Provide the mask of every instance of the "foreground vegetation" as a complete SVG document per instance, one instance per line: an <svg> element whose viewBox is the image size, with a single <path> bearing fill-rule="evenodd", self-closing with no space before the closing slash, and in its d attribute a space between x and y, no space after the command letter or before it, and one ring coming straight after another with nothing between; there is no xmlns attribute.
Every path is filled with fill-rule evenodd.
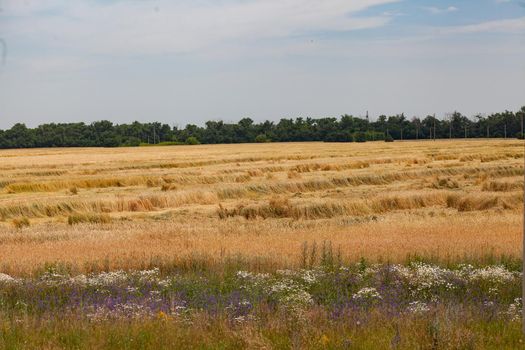
<svg viewBox="0 0 525 350"><path fill-rule="evenodd" d="M254 273L246 271L233 271L218 275L203 272L167 275L159 269L131 272L117 271L98 274L71 276L55 269L49 269L35 279L20 279L0 274L0 346L7 348L29 347L42 348L128 348L132 349L157 348L263 348L400 349L424 348L435 349L515 349L523 345L520 330L520 273L501 266L474 267L465 264L450 269L418 262L408 265L368 264L364 261L350 266L342 266L325 246L322 263L314 268L295 270L279 270L273 273ZM313 251L309 250L305 260L306 264Z"/></svg>
<svg viewBox="0 0 525 350"><path fill-rule="evenodd" d="M381 115L373 123L367 118L345 115L340 118L310 118L282 119L277 123L266 121L258 124L246 117L235 124L228 124L221 121L208 121L204 127L189 124L182 129L159 123L138 123L115 125L108 121L95 122L89 125L82 123L54 124L44 124L32 129L28 128L23 124L17 124L5 131L0 130L0 148L65 147L102 147L163 145L241 143L289 142L304 141L343 142L360 142L382 140L391 141L395 140L461 138L523 138L524 128L525 106L516 112L508 111L487 116L478 115L470 119L457 111L442 119L429 115L424 118L414 117L410 119L403 114L389 116Z"/></svg>

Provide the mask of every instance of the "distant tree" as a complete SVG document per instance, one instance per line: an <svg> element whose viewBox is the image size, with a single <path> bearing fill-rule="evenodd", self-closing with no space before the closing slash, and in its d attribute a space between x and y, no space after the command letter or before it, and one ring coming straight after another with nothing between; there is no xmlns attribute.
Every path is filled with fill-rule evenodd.
<svg viewBox="0 0 525 350"><path fill-rule="evenodd" d="M260 134L255 137L255 142L258 143L266 143L272 141L264 134Z"/></svg>
<svg viewBox="0 0 525 350"><path fill-rule="evenodd" d="M326 136L324 141L327 142L353 142L354 138L352 134L348 131L344 130L340 131L336 131L331 133Z"/></svg>
<svg viewBox="0 0 525 350"><path fill-rule="evenodd" d="M367 137L365 132L360 131L355 133L354 133L353 137L355 142L359 142L360 143L365 142L367 141Z"/></svg>
<svg viewBox="0 0 525 350"><path fill-rule="evenodd" d="M130 137L124 140L123 141L122 146L127 147L135 147L139 146L141 142L140 139L139 139L135 137Z"/></svg>
<svg viewBox="0 0 525 350"><path fill-rule="evenodd" d="M196 145L200 144L199 140L195 137L191 136L187 138L185 143L188 145Z"/></svg>
<svg viewBox="0 0 525 350"><path fill-rule="evenodd" d="M206 144L275 141L275 142L298 141L350 142L355 141L361 142L373 140L415 139L444 138L516 137L523 138L525 106L516 112L508 111L486 115L479 115L469 118L457 111L442 119L429 115L421 120L417 116L408 121L403 114L389 116L381 115L375 122L345 114L339 118L327 117L320 118L302 117L282 119L277 123L266 121L257 124L251 118L243 118L237 123L225 123L221 121L207 121L204 127L190 124L181 129L157 122L149 123L134 122L130 124L115 125L107 120L98 121L87 125L83 123L53 123L43 124L35 128L28 128L25 124L18 123L6 130L0 130L0 148L63 147L102 147L135 146L141 143L157 144L163 142L183 141L179 143L197 144L201 142Z"/></svg>

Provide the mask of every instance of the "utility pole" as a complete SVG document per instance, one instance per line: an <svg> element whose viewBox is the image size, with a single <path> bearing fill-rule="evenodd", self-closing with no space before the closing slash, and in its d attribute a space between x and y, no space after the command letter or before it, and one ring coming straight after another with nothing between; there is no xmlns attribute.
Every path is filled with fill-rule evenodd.
<svg viewBox="0 0 525 350"><path fill-rule="evenodd" d="M507 139L507 126L505 123L504 128L504 138Z"/></svg>
<svg viewBox="0 0 525 350"><path fill-rule="evenodd" d="M433 117L433 121L434 125L433 128L434 134L433 138L435 142L436 138L436 118L434 113Z"/></svg>
<svg viewBox="0 0 525 350"><path fill-rule="evenodd" d="M153 144L156 144L156 135L155 124L153 124Z"/></svg>
<svg viewBox="0 0 525 350"><path fill-rule="evenodd" d="M445 119L448 119L449 127L449 139L453 138L452 137L452 126L453 114L449 113L446 114L447 118Z"/></svg>
<svg viewBox="0 0 525 350"><path fill-rule="evenodd" d="M524 111L520 113L521 115L521 136L523 139L524 134L523 136L523 115L525 115L525 111Z"/></svg>
<svg viewBox="0 0 525 350"><path fill-rule="evenodd" d="M366 113L367 127L367 137L368 139L368 135L370 134L369 117L369 114L367 109Z"/></svg>

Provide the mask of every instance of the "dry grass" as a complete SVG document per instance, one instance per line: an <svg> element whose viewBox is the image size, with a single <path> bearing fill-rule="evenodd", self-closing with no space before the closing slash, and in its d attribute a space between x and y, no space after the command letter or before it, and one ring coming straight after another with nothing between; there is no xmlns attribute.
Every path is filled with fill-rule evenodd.
<svg viewBox="0 0 525 350"><path fill-rule="evenodd" d="M469 141L408 142L352 144L309 143L289 144L217 145L213 146L104 149L49 149L0 151L0 271L27 275L49 263L65 263L75 270L138 268L162 264L185 267L200 264L213 267L235 257L261 269L296 266L300 263L301 246L306 242L330 241L348 261L360 259L400 261L415 255L442 261L484 260L500 256L519 257L521 226L521 208L523 197L523 141L479 140Z"/></svg>
<svg viewBox="0 0 525 350"><path fill-rule="evenodd" d="M20 217L22 218L16 218L12 220L12 226L19 230L25 227L29 227L30 226L30 222L28 218L24 217Z"/></svg>
<svg viewBox="0 0 525 350"><path fill-rule="evenodd" d="M483 183L482 189L483 191L506 192L515 191L521 189L523 189L523 182L521 179L517 181L491 181Z"/></svg>
<svg viewBox="0 0 525 350"><path fill-rule="evenodd" d="M83 223L100 224L106 224L111 222L111 217L107 214L73 214L68 217L68 224L70 225L74 225Z"/></svg>

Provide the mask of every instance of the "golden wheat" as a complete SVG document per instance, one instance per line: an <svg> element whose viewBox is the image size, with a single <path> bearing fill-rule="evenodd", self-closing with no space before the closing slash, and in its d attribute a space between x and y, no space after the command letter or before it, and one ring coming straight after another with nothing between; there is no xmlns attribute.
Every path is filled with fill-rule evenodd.
<svg viewBox="0 0 525 350"><path fill-rule="evenodd" d="M259 269L297 266L300 260L301 244L330 241L348 261L360 259L400 261L412 255L452 262L468 259L491 259L499 256L518 257L523 197L523 142L512 140L477 140L473 141L433 141L352 144L310 143L282 144L214 145L104 149L45 149L0 151L0 270L17 274L29 274L50 263L62 263L77 271L142 268L162 264L184 267L192 264L219 265L233 258L242 260Z"/></svg>

